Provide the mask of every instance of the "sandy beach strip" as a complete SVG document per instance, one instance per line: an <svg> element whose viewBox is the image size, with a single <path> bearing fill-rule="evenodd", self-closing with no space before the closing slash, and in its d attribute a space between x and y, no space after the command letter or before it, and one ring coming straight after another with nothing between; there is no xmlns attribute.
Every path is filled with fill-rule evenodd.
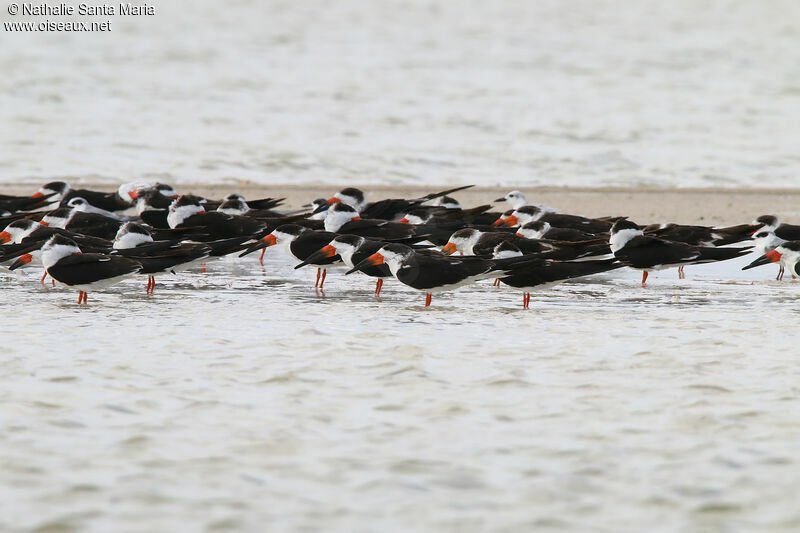
<svg viewBox="0 0 800 533"><path fill-rule="evenodd" d="M625 215L638 223L675 222L688 224L723 225L749 222L761 214L774 214L787 222L800 223L800 190L760 189L685 189L531 187L521 188L530 202L550 205L562 212L595 217ZM329 197L339 189L335 186L283 184L266 185L246 182L214 184L183 184L175 186L179 192L197 194L211 198L220 198L228 193L237 192L248 198L284 197L286 208L297 208L317 197ZM455 186L436 184L428 186L358 185L365 192L370 202L388 198L413 198ZM466 207L489 203L505 194L510 188L476 186L453 195ZM0 183L0 194L33 194L41 184L37 183ZM76 187L96 190L111 190L108 183L82 183ZM508 207L504 203L495 205L494 209L504 210Z"/></svg>

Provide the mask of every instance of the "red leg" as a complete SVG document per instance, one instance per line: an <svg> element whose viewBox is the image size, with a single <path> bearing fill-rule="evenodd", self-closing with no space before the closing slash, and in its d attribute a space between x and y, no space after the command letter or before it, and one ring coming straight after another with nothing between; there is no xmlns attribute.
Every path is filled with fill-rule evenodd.
<svg viewBox="0 0 800 533"><path fill-rule="evenodd" d="M432 294L430 293L426 293L426 301L425 306L427 307L431 305L432 298Z"/></svg>
<svg viewBox="0 0 800 533"><path fill-rule="evenodd" d="M83 291L80 291L79 293L78 304L80 305L82 303Z"/></svg>
<svg viewBox="0 0 800 533"><path fill-rule="evenodd" d="M319 285L319 282L321 274L321 269L319 268L318 267L317 272L315 286L316 289Z"/></svg>
<svg viewBox="0 0 800 533"><path fill-rule="evenodd" d="M679 279L685 279L685 275L684 271L685 265L682 265L678 267Z"/></svg>
<svg viewBox="0 0 800 533"><path fill-rule="evenodd" d="M327 270L326 269L322 269L322 274L321 281L319 287L322 288L324 284Z"/></svg>
<svg viewBox="0 0 800 533"><path fill-rule="evenodd" d="M263 264L263 260L267 247L263 248L261 253L260 256L259 260L262 266Z"/></svg>
<svg viewBox="0 0 800 533"><path fill-rule="evenodd" d="M201 272L205 274L206 272L206 268L205 263L202 263L200 264L201 268Z"/></svg>
<svg viewBox="0 0 800 533"><path fill-rule="evenodd" d="M40 283L43 285L44 285L45 278L46 278L48 274L47 271L45 271L41 279Z"/></svg>
<svg viewBox="0 0 800 533"><path fill-rule="evenodd" d="M376 284L375 293L374 291L375 296L379 296L380 293L382 288L383 280L382 278L379 278Z"/></svg>
<svg viewBox="0 0 800 533"><path fill-rule="evenodd" d="M776 280L782 280L784 273L784 266L781 264L779 267L779 272L777 278L776 276Z"/></svg>
<svg viewBox="0 0 800 533"><path fill-rule="evenodd" d="M646 281L649 273L647 271L643 271L641 286L644 287L646 286Z"/></svg>

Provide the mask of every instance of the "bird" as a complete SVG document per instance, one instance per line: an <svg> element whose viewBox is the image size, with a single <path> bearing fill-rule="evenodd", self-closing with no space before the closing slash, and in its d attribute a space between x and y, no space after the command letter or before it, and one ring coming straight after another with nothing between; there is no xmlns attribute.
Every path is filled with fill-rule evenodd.
<svg viewBox="0 0 800 533"><path fill-rule="evenodd" d="M386 243L382 241L371 240L357 235L337 235L326 245L297 265L295 269L311 264L324 264L324 260L329 260L337 256L351 269L356 265L382 248ZM378 278L374 292L375 296L379 296L381 291L384 279L392 277L391 271L386 263L373 266L364 266L360 271L368 276Z"/></svg>
<svg viewBox="0 0 800 533"><path fill-rule="evenodd" d="M212 255L212 248L205 244L184 242L178 240L166 241L154 241L152 235L143 225L132 222L128 222L121 227L114 240L112 254L123 256L137 261L143 266L139 273L148 275L148 281L146 290L147 294L153 294L155 287L155 275L170 272L174 274L198 264Z"/></svg>
<svg viewBox="0 0 800 533"><path fill-rule="evenodd" d="M82 248L94 251L109 251L112 247L112 243L108 240L74 232L60 228L48 226L32 220L22 219L14 222L6 227L4 231L0 232L0 244L4 244L10 242L19 243L37 241L45 241L56 234L63 235L77 242Z"/></svg>
<svg viewBox="0 0 800 533"><path fill-rule="evenodd" d="M71 288L79 290L78 304L86 304L88 300L87 292L104 288L119 282L139 272L143 268L140 263L132 259L111 255L91 253L83 253L74 240L56 233L43 246L41 250L41 259L47 273L56 281ZM21 259L9 268L13 270L26 263Z"/></svg>
<svg viewBox="0 0 800 533"><path fill-rule="evenodd" d="M778 237L785 240L790 241L800 240L800 226L782 223L779 218L773 215L761 215L752 222L753 225L761 225L761 227L752 232L763 231L772 232Z"/></svg>
<svg viewBox="0 0 800 533"><path fill-rule="evenodd" d="M521 249L524 254L541 253L546 253L548 258L562 260L578 259L591 256L608 255L610 251L606 243L597 241L579 242L533 240L513 233L495 232L483 232L474 228L464 228L453 233L446 245L442 248L442 252L448 255L458 251L466 255L489 256L500 242L510 242Z"/></svg>
<svg viewBox="0 0 800 533"><path fill-rule="evenodd" d="M118 216L108 216L94 212L81 211L78 207L60 207L49 212L41 219L41 223L50 227L64 229L73 232L109 240L113 239L123 222Z"/></svg>
<svg viewBox="0 0 800 533"><path fill-rule="evenodd" d="M49 196L56 201L64 204L74 197L82 197L94 206L109 211L124 211L131 207L135 198L135 192L139 189L149 187L149 184L132 182L122 184L113 192L107 193L83 189L72 189L66 182L60 181L46 183L32 198L40 198Z"/></svg>
<svg viewBox="0 0 800 533"><path fill-rule="evenodd" d="M331 232L314 230L295 224L282 224L242 252L240 257L270 246L281 245L290 256L301 262L305 261L335 238L336 234ZM323 288L328 267L341 265L342 261L338 255L327 257L321 257L311 264L318 267L315 288Z"/></svg>
<svg viewBox="0 0 800 533"><path fill-rule="evenodd" d="M800 276L800 269L798 269L798 263L800 260L800 240L794 241L784 241L772 250L761 256L748 265L742 268L742 271L773 262L780 262L781 266L786 268L791 272L793 277Z"/></svg>
<svg viewBox="0 0 800 533"><path fill-rule="evenodd" d="M54 197L58 193L52 192L46 195L41 195L32 197L28 196L0 195L0 211L5 212L5 216L20 212L29 212L46 206L51 203L50 199Z"/></svg>
<svg viewBox="0 0 800 533"><path fill-rule="evenodd" d="M506 275L497 278L500 283L523 290L523 309L529 309L532 288L543 289L557 285L567 280L604 272L624 266L614 259L579 261L560 261L539 257L531 257L508 265ZM524 256L522 251L511 242L501 242L494 250L494 259L501 259Z"/></svg>
<svg viewBox="0 0 800 533"><path fill-rule="evenodd" d="M683 225L670 223L668 224L654 224L643 227L644 234L670 241L699 246L721 246L737 243L749 239L752 234L764 224L748 224L719 228L695 225ZM685 279L684 269L686 265L679 265L678 270L679 279Z"/></svg>
<svg viewBox="0 0 800 533"><path fill-rule="evenodd" d="M692 225L671 224L657 224L645 226L643 230L645 234L671 241L700 246L721 246L738 243L748 239L764 225L760 224L745 224L734 226L718 228L706 226Z"/></svg>
<svg viewBox="0 0 800 533"><path fill-rule="evenodd" d="M534 205L543 211L549 213L557 213L558 211L554 208L541 204L530 204L530 203L522 192L518 190L512 190L504 196L493 201L496 202L507 202L513 211L525 206Z"/></svg>
<svg viewBox="0 0 800 533"><path fill-rule="evenodd" d="M354 234L385 241L389 240L394 241L411 239L417 235L417 229L413 225L379 219L363 219L353 207L342 203L336 203L330 207L324 220L325 231L344 234Z"/></svg>
<svg viewBox="0 0 800 533"><path fill-rule="evenodd" d="M76 196L67 201L64 207L73 208L76 212L92 213L104 216L108 218L119 220L126 220L130 217L125 217L116 213L99 208L92 205L84 198Z"/></svg>
<svg viewBox="0 0 800 533"><path fill-rule="evenodd" d="M537 221L529 222L518 228L517 235L530 239L542 239L571 242L592 241L598 238L598 234L591 233L576 229L570 228L554 228L550 223L539 220ZM607 239L607 234L599 234L600 238Z"/></svg>
<svg viewBox="0 0 800 533"><path fill-rule="evenodd" d="M520 258L496 260L473 257L453 257L437 254L422 254L406 245L397 243L390 243L385 245L378 251L354 266L347 274L368 266L387 264L393 276L407 286L426 293L425 307L430 307L433 293L456 289L479 280L503 276L505 272L502 268L510 261L514 261Z"/></svg>
<svg viewBox="0 0 800 533"><path fill-rule="evenodd" d="M762 256L775 249L782 244L786 242L791 242L776 236L774 232L761 230L756 233L752 236L756 253ZM779 264L779 270L775 280L782 280L785 268L781 261ZM745 271L748 267L743 268Z"/></svg>
<svg viewBox="0 0 800 533"><path fill-rule="evenodd" d="M749 248L722 248L695 246L682 243L668 241L654 237L645 236L642 229L632 221L624 219L616 221L611 229L609 241L611 251L619 261L632 268L643 271L641 286L645 287L649 272L684 265L706 263L732 259L749 253Z"/></svg>
<svg viewBox="0 0 800 533"><path fill-rule="evenodd" d="M0 271L12 271L8 268L22 258L23 265L28 264L36 260L38 262L40 255L40 249L46 241L28 241L23 243L7 244L0 247Z"/></svg>
<svg viewBox="0 0 800 533"><path fill-rule="evenodd" d="M619 217L591 218L575 215L548 212L538 206L530 205L526 205L514 210L514 212L503 220L499 220L494 224L509 226L507 227L521 226L527 223L541 220L541 221L550 223L552 227L577 229L581 231L597 234L600 233L607 233L613 224Z"/></svg>
<svg viewBox="0 0 800 533"><path fill-rule="evenodd" d="M205 237L195 236L193 240L199 240L211 247L213 257L218 257L246 249L252 241L264 234L268 227L264 221L237 215L231 215L216 211L206 211L201 202L202 198L192 195L182 195L175 199L170 206L167 219L170 229L177 230L198 231L203 233Z"/></svg>
<svg viewBox="0 0 800 533"><path fill-rule="evenodd" d="M516 245L525 253L536 253L554 251L556 246L536 240L528 239L509 232L486 232L473 228L465 228L453 232L441 251L445 254L450 255L458 251L465 255L490 255L496 246L501 242L512 242Z"/></svg>
<svg viewBox="0 0 800 533"><path fill-rule="evenodd" d="M327 200L326 205L318 207L317 211L323 210L335 203L343 203L353 208L364 218L372 218L388 220L398 219L409 210L430 200L472 187L474 185L467 185L433 193L414 199L387 199L372 203L367 203L363 191L353 187L342 189Z"/></svg>

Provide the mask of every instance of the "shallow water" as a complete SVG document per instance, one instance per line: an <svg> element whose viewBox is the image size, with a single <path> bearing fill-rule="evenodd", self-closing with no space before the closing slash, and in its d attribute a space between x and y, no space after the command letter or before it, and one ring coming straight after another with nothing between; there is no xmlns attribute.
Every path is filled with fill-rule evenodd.
<svg viewBox="0 0 800 533"><path fill-rule="evenodd" d="M380 302L372 296L372 280L331 271L324 296L315 294L313 269L295 271L279 249L268 252L263 270L253 258L211 263L206 274L192 272L160 279L154 297L144 296L145 279L131 280L89 297L89 306L77 306L75 292L39 286L35 270L19 284L12 276L0 280L0 300L4 302L4 351L0 363L0 466L3 472L1 531L226 531L230 530L449 531L795 531L800 527L798 457L800 395L796 337L786 330L798 320L799 282L774 282L772 267L738 271L751 257L718 265L687 268L687 280L679 281L674 270L654 274L647 290L638 286L639 273L626 270L567 284L533 296L530 311L522 311L520 293L485 283L435 296L431 309L423 308L424 296L387 281Z"/></svg>
<svg viewBox="0 0 800 533"><path fill-rule="evenodd" d="M498 185L797 187L800 101L800 4L794 0L758 2L676 0L672 2L524 0L494 2L366 1L260 1L160 3L153 17L112 17L111 33L0 33L0 181L42 180L65 175L72 181L159 179L180 184L244 180L263 183L390 184L459 183ZM3 8L1 21L29 19L8 16Z"/></svg>

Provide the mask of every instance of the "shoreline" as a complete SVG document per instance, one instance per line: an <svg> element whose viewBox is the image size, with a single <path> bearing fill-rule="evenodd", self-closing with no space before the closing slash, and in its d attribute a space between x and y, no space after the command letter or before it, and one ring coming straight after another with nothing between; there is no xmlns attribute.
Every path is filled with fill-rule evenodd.
<svg viewBox="0 0 800 533"><path fill-rule="evenodd" d="M562 212L594 217L623 215L640 224L670 222L689 224L722 225L746 223L763 214L773 214L789 222L800 221L800 189L743 189L703 188L691 189L639 187L626 188L622 187L570 187L534 186L521 189L530 202L550 205ZM175 187L180 192L197 194L211 198L219 198L229 193L238 192L248 198L285 197L286 209L295 209L316 198L329 196L340 188L326 184L309 185L299 184L264 184L240 182L213 184L180 184ZM456 187L451 184L423 186L417 185L383 185L359 186L365 193L369 202L391 197L418 197L432 192ZM511 188L477 186L452 194L466 207L489 203L508 192ZM40 186L27 183L0 183L0 194L32 194ZM112 190L108 183L87 183L76 184L76 187L105 191ZM507 203L496 203L494 210L507 210Z"/></svg>

